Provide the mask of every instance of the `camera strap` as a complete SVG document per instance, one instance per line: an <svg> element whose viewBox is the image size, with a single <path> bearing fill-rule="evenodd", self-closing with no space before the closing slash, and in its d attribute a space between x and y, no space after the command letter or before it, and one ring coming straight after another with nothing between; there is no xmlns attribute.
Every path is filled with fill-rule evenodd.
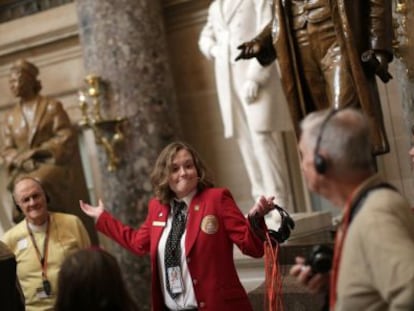
<svg viewBox="0 0 414 311"><path fill-rule="evenodd" d="M387 188L395 191L398 192L398 190L392 185L386 182L382 182L366 189L360 193L354 201L351 207L349 222L350 223L352 222L353 218L354 218L361 208L368 195L371 191L376 190L380 188Z"/></svg>
<svg viewBox="0 0 414 311"><path fill-rule="evenodd" d="M348 229L353 219L360 210L363 204L362 204L367 197L370 192L380 188L387 188L396 191L398 190L395 187L385 182L382 182L365 189L361 192L353 200L352 196L348 199L344 209L344 216L342 222L341 229L336 233L335 242L335 246L333 262L331 271L330 290L330 297L329 301L330 309L334 309L336 302L336 288L341 256L344 240Z"/></svg>

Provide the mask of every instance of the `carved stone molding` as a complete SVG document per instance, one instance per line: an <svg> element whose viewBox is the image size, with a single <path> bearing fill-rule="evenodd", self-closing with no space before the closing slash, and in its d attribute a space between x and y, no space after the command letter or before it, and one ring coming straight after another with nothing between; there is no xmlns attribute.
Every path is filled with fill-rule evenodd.
<svg viewBox="0 0 414 311"><path fill-rule="evenodd" d="M162 4L163 7L166 8L171 7L185 3L189 3L192 2L194 3L199 1L197 0L164 0Z"/></svg>
<svg viewBox="0 0 414 311"><path fill-rule="evenodd" d="M15 19L34 14L62 5L66 3L73 2L73 0L4 0L0 2L0 23L6 22Z"/></svg>
<svg viewBox="0 0 414 311"><path fill-rule="evenodd" d="M33 53L33 50L40 49L46 46L63 44L63 42L71 41L76 43L78 39L78 28L76 12L74 3L60 6L56 8L5 23L0 24L0 77L3 75L10 61L27 53L31 55L39 55L36 62L39 66L43 62L56 62L60 58L76 57L81 55L80 47L73 47L73 44L67 44L68 46L56 52L51 55L47 55L47 59L41 56L44 53ZM54 49L48 49L50 52Z"/></svg>
<svg viewBox="0 0 414 311"><path fill-rule="evenodd" d="M0 23L0 95L0 115L16 102L9 89L8 79L10 64L19 58L25 58L35 63L42 72L42 82L48 95L59 98L67 98L76 93L78 86L78 81L82 81L83 72L82 59L82 52L79 42L78 28L75 2L5 23ZM59 73L67 71L65 75ZM73 101L69 100L68 105Z"/></svg>
<svg viewBox="0 0 414 311"><path fill-rule="evenodd" d="M163 2L164 17L166 25L166 29L167 33L174 31L178 29L185 28L195 24L200 24L206 22L207 12L208 6L211 0L167 0Z"/></svg>

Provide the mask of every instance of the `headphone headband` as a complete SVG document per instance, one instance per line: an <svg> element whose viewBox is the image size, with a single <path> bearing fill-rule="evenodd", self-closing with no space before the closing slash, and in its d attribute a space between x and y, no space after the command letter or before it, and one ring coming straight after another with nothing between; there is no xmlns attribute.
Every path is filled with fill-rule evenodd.
<svg viewBox="0 0 414 311"><path fill-rule="evenodd" d="M330 120L340 109L337 109L333 108L327 115L323 121L321 125L319 133L317 137L314 152L314 165L315 169L319 174L323 174L326 172L327 168L327 162L326 160L319 152L320 147L323 135L324 132L327 125Z"/></svg>
<svg viewBox="0 0 414 311"><path fill-rule="evenodd" d="M256 216L249 216L248 219L251 226L256 235L263 241L267 241L268 236L270 240L273 245L282 243L287 240L290 236L291 232L295 227L295 222L286 210L274 203L273 208L279 212L280 218L281 216L280 226L277 231L269 229L265 232L261 226Z"/></svg>

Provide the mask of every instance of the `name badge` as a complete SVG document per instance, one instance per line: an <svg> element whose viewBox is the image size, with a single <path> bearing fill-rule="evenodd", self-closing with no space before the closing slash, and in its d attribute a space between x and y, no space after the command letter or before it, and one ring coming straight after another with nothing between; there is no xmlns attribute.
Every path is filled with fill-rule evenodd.
<svg viewBox="0 0 414 311"><path fill-rule="evenodd" d="M24 239L19 240L17 244L17 249L19 250L23 250L27 248L28 246L28 241L25 237Z"/></svg>
<svg viewBox="0 0 414 311"><path fill-rule="evenodd" d="M49 297L45 291L43 287L44 286L37 288L36 289L36 297L39 299L45 299Z"/></svg>
<svg viewBox="0 0 414 311"><path fill-rule="evenodd" d="M181 270L179 266L173 266L175 267L171 267L167 268L168 279L169 283L167 285L170 289L171 293L175 294L179 294L183 292L183 283L181 275Z"/></svg>
<svg viewBox="0 0 414 311"><path fill-rule="evenodd" d="M166 226L166 222L162 221L153 221L152 225L155 226L161 227L165 227Z"/></svg>

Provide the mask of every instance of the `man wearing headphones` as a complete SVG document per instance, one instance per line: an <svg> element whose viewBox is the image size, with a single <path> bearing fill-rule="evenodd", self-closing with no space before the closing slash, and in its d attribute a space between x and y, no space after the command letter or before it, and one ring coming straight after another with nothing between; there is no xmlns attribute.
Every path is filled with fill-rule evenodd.
<svg viewBox="0 0 414 311"><path fill-rule="evenodd" d="M296 263L289 272L314 293L329 288L329 303L331 311L358 310L380 311L385 310L414 310L414 230L414 216L406 199L392 186L388 184L376 173L369 141L369 129L366 117L357 110L346 108L341 110L325 110L309 114L301 123L301 135L299 145L301 156L301 166L309 189L325 198L342 210L342 219L336 234L333 264L329 274L313 273L304 258L297 258Z"/></svg>
<svg viewBox="0 0 414 311"><path fill-rule="evenodd" d="M25 297L26 311L42 311L53 310L56 295L57 277L61 264L67 255L79 249L90 247L90 240L87 232L79 218L73 215L53 212L48 212L48 197L39 181L31 177L26 176L16 180L13 189L13 200L25 216L23 220L5 233L2 239L16 257L17 263L17 274Z"/></svg>

